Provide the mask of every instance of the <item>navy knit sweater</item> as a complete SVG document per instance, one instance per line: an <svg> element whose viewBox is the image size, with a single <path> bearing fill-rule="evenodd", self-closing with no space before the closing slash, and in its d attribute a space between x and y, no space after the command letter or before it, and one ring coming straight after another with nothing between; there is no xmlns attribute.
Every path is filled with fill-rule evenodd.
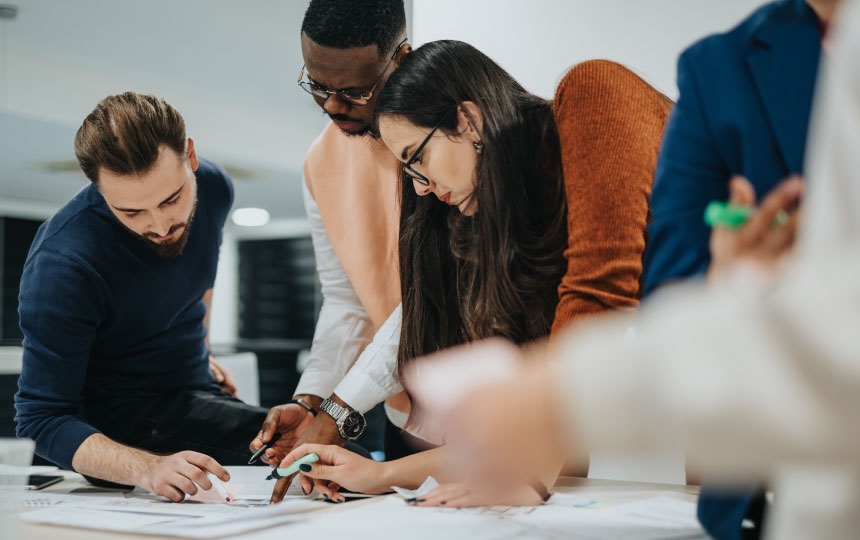
<svg viewBox="0 0 860 540"><path fill-rule="evenodd" d="M25 263L19 298L20 325L24 335L23 366L15 399L18 436L35 439L37 454L69 470L75 452L84 440L97 431L120 441L128 437L160 399L186 388L217 389L209 370L202 295L214 285L222 228L232 203L233 189L228 176L214 164L201 160L197 172L197 206L184 253L175 259L164 259L116 220L94 185L87 186L40 228Z"/></svg>

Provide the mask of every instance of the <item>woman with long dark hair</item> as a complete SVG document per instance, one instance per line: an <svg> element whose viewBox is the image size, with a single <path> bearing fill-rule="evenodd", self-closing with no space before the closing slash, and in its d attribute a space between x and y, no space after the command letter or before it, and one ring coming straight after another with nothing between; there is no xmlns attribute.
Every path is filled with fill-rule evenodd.
<svg viewBox="0 0 860 540"><path fill-rule="evenodd" d="M402 323L398 362L399 371L415 359L452 346L497 336L520 344L541 339L580 316L637 305L648 197L662 128L668 113L668 101L625 67L606 61L585 62L567 72L553 103L530 93L493 61L469 44L456 41L440 41L426 44L408 55L388 80L376 103L377 129L385 145L404 162L399 253L402 297ZM284 464L310 451L317 451L328 468L306 471L307 476L326 478L356 491L385 491L392 485L418 485L428 474L443 475L444 448L382 464L363 463L342 449L305 445L286 456ZM525 490L506 502L533 500L538 494ZM421 424L413 413L410 424ZM540 480L550 482L555 471Z"/></svg>
<svg viewBox="0 0 860 540"><path fill-rule="evenodd" d="M405 59L405 68L388 82L377 104L378 129L389 150L405 161L401 211L400 260L403 309L399 362L401 367L410 360L457 344L500 335L520 344L549 335L558 302L558 285L568 266L563 254L567 243L565 191L558 136L551 102L529 93L495 62L464 42L444 41L427 44Z"/></svg>

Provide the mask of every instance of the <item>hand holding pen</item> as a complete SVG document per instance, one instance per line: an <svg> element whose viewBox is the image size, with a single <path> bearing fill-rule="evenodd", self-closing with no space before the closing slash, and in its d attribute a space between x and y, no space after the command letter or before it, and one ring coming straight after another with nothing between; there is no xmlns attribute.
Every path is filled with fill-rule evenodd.
<svg viewBox="0 0 860 540"><path fill-rule="evenodd" d="M249 444L250 451L254 454L252 463L260 460L265 463L278 464L283 458L296 444L299 438L304 432L313 419L312 413L306 408L295 403L287 403L270 409L257 435Z"/></svg>
<svg viewBox="0 0 860 540"><path fill-rule="evenodd" d="M314 419L295 446L297 448L302 444L311 442L323 444L333 444L341 447L346 443L340 436L335 422L328 414L321 414ZM292 481L294 474L284 478L279 478L275 484L270 501L274 504L282 501ZM320 481L308 479L308 482L303 484L302 489L306 494L313 490L315 483L319 488L324 487ZM279 458L278 462L269 461L274 465L282 463L288 454ZM310 450L302 454L294 457L294 458L314 451ZM287 461L286 465L292 463Z"/></svg>
<svg viewBox="0 0 860 540"><path fill-rule="evenodd" d="M248 465L253 465L263 455L265 451L272 447L281 437L281 432L275 432L269 440L269 441L263 444L251 457L248 462Z"/></svg>

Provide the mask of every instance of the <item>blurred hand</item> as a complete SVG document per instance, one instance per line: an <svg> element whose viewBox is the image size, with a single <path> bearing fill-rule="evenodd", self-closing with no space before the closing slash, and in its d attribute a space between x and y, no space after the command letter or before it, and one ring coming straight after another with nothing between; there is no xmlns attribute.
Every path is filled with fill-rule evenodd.
<svg viewBox="0 0 860 540"><path fill-rule="evenodd" d="M303 444L288 454L279 466L284 467L289 466L297 459L311 453L315 453L321 458L318 462L308 465L311 471L300 471L300 481L305 491L309 493L315 487L322 494L332 500L341 502L345 499L337 492L341 486L350 491L372 494L377 494L391 491L391 486L387 484L386 464L367 459L337 445Z"/></svg>
<svg viewBox="0 0 860 540"><path fill-rule="evenodd" d="M164 456L152 455L145 466L142 476L137 484L141 487L151 492L165 497L174 502L181 502L186 494L193 495L198 492L198 487L206 490L212 488L212 483L205 473L210 472L224 482L229 481L230 476L226 469L212 458L201 453L190 451L184 451L175 454Z"/></svg>
<svg viewBox="0 0 860 540"><path fill-rule="evenodd" d="M237 397L237 389L235 381L231 373L216 361L214 355L210 354L209 357L210 367L210 371L216 383L220 386L222 391L234 397Z"/></svg>
<svg viewBox="0 0 860 540"><path fill-rule="evenodd" d="M785 180L771 191L754 211L749 219L738 230L715 226L710 237L711 264L708 271L709 278L722 275L740 261L751 262L767 270L773 270L784 257L790 253L795 241L799 218L798 204L803 191L803 182L800 177L794 176ZM735 205L755 207L756 199L754 189L747 179L736 175L730 182L730 203Z"/></svg>
<svg viewBox="0 0 860 540"><path fill-rule="evenodd" d="M489 384L514 380L522 366L522 350L504 339L494 338L446 349L413 362L408 368L405 385L409 389L413 407L411 414L411 431L417 431L423 439L440 445L448 440L449 419L460 413L462 401L468 398L472 392Z"/></svg>
<svg viewBox="0 0 860 540"><path fill-rule="evenodd" d="M429 416L428 421L441 426L446 444L453 455L450 475L463 479L467 486L487 486L472 490L477 494L463 501L484 500L495 492L501 498L503 493L490 487L500 482L508 486L522 486L534 478L552 487L567 454L564 443L566 433L557 412L555 385L545 360L546 348L534 348L526 354L514 345L494 340L463 348L448 350L444 356L436 355L416 361L406 372L405 383L422 417ZM457 380L455 396L440 391L437 382ZM468 383L464 380L463 365L483 372L482 377L473 377Z"/></svg>

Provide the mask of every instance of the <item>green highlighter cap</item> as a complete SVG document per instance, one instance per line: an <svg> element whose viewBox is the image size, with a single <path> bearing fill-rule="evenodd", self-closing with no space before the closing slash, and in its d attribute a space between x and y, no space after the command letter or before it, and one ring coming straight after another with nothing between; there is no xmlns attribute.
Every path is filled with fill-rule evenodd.
<svg viewBox="0 0 860 540"><path fill-rule="evenodd" d="M311 453L297 459L290 465L284 468L276 468L269 477L274 479L287 477L299 471L299 465L313 463L319 461L319 456L315 453Z"/></svg>
<svg viewBox="0 0 860 540"><path fill-rule="evenodd" d="M707 207L704 214L704 220L706 224L712 227L723 227L732 229L736 229L742 226L753 212L751 207L736 205L720 201L712 201Z"/></svg>

